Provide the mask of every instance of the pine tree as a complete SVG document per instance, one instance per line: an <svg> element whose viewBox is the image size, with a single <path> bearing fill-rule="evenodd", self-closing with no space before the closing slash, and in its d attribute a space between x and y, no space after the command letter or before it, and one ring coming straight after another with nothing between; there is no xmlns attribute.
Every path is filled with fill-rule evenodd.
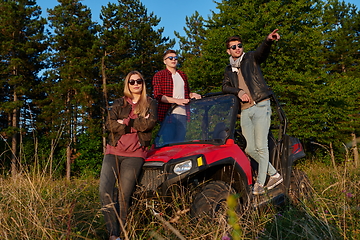
<svg viewBox="0 0 360 240"><path fill-rule="evenodd" d="M149 88L152 77L155 72L163 68L162 57L163 52L167 49L173 47L175 41L162 36L163 28L156 29L160 21L153 13L148 14L144 5L138 0L119 0L117 4L110 3L102 8L100 17L103 22L101 35L101 49L103 52L105 73L108 84L118 83L123 80L127 73L134 70L141 72L144 76ZM121 83L115 93L117 97L123 93Z"/></svg>
<svg viewBox="0 0 360 240"><path fill-rule="evenodd" d="M69 181L71 174L71 162L75 160L78 140L77 137L80 133L93 130L91 122L101 113L96 109L99 101L98 96L98 92L101 85L99 81L99 74L96 64L99 59L97 55L97 35L99 26L91 20L91 11L78 0L59 0L59 4L52 9L48 10L50 27L53 31L53 35L50 38L51 51L47 60L51 63L51 69L47 73L46 86L47 98L43 107L42 118L48 121L42 121L48 126L52 126L50 130L51 138L54 139L58 132L62 132L63 143L66 148L66 176ZM95 131L94 134L100 134Z"/></svg>
<svg viewBox="0 0 360 240"><path fill-rule="evenodd" d="M205 60L206 58L203 54L202 48L205 40L206 27L205 26L205 21L201 15L196 11L191 17L186 17L186 27L183 28L185 32L186 36L182 36L177 32L175 32L175 36L179 39L180 50L182 58L180 60L181 70L185 72L188 76L190 85L193 91L195 88L198 92L205 93L208 91L211 91L216 88L212 85L208 83L207 79L202 78L203 72L198 70L200 69L202 70L206 69Z"/></svg>
<svg viewBox="0 0 360 240"><path fill-rule="evenodd" d="M332 50L325 53L327 60L325 63L327 70L331 73L346 73L356 77L359 69L360 59L358 52L360 45L359 41L360 37L360 15L358 10L355 5L349 4L335 0L330 0L324 7L324 16L323 21L329 30L325 32L327 37L325 43L326 49L330 49Z"/></svg>
<svg viewBox="0 0 360 240"><path fill-rule="evenodd" d="M360 15L358 10L355 5L335 0L330 0L324 7L324 14L323 23L329 30L325 32L325 38L324 45L326 46L324 54L325 58L324 62L324 71L330 74L326 81L327 91L324 97L327 101L327 103L332 111L327 114L328 118L333 118L333 121L327 121L331 123L329 131L329 140L335 136L343 142L350 142L353 137L360 135L360 105L359 101L360 97L360 80L358 73L360 70L360 60L358 50L360 47ZM338 144L340 148L343 148L342 144Z"/></svg>
<svg viewBox="0 0 360 240"><path fill-rule="evenodd" d="M101 70L103 93L103 115L105 118L107 103L123 95L123 87L122 82L128 72L135 70L139 71L144 76L148 89L148 96L152 93L151 85L152 77L155 72L163 68L162 55L166 49L173 47L175 41L162 36L163 28L156 29L160 21L153 13L148 14L147 10L139 0L119 0L117 4L110 3L106 6L103 6L100 17L103 22L101 29L102 29L100 36L102 57L101 66ZM103 142L104 149L106 142L104 137ZM106 131L104 125L102 130Z"/></svg>
<svg viewBox="0 0 360 240"><path fill-rule="evenodd" d="M217 11L204 23L205 33L201 35L200 54L196 61L188 65L185 60L184 66L189 66L188 72L192 73L198 83L202 82L205 87L199 87L200 90L219 90L223 77L224 68L229 62L225 47L226 38L235 35L240 35L243 40L245 52L254 50L272 30L277 28L281 37L280 41L273 44L271 53L265 64L261 67L266 80L281 102L289 120L289 133L300 138L305 142L316 141L327 144L337 138L344 141L351 132L350 127L356 132L357 127L354 115L358 116L359 106L357 102L359 98L358 77L358 57L359 15L356 9L333 1L325 2L318 0L301 0L297 1L289 0L276 1L260 0L223 0L217 4ZM341 89L341 82L348 85ZM187 33L189 40L192 33ZM352 104L345 106L346 101ZM220 86L217 89L211 86ZM342 75L332 74L336 72Z"/></svg>
<svg viewBox="0 0 360 240"><path fill-rule="evenodd" d="M180 44L179 42L180 50L184 58L187 59L193 57L200 57L202 54L201 49L204 39L205 32L206 30L204 25L205 23L204 19L196 10L195 12L192 16L188 17L185 18L186 23L186 27L182 28L185 32L186 36L180 36L179 32L175 32L175 36L179 38Z"/></svg>
<svg viewBox="0 0 360 240"><path fill-rule="evenodd" d="M0 107L1 127L1 134L3 139L8 139L12 154L11 161L11 170L12 174L16 174L17 170L17 164L20 159L18 152L18 138L20 132L24 134L31 128L26 124L32 120L28 114L33 100L35 87L40 81L38 74L42 68L42 64L40 60L40 55L46 48L44 41L44 29L45 19L40 17L41 12L35 1L27 0L10 0L0 2L0 54L1 58L0 65L1 99Z"/></svg>

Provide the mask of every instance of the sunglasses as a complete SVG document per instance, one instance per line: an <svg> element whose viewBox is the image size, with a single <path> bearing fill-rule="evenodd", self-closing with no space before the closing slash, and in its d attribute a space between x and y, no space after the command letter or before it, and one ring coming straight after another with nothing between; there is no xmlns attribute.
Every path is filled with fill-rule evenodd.
<svg viewBox="0 0 360 240"><path fill-rule="evenodd" d="M129 84L132 85L136 84L135 83L135 82L140 85L141 83L142 85L143 81L142 79L139 79L135 80L129 80Z"/></svg>
<svg viewBox="0 0 360 240"><path fill-rule="evenodd" d="M230 46L229 49L232 48L230 49L234 50L237 48L235 47L242 48L243 47L242 43L238 43L240 44Z"/></svg>
<svg viewBox="0 0 360 240"><path fill-rule="evenodd" d="M174 60L178 60L178 56L170 56L166 58L165 57L165 61L167 59Z"/></svg>

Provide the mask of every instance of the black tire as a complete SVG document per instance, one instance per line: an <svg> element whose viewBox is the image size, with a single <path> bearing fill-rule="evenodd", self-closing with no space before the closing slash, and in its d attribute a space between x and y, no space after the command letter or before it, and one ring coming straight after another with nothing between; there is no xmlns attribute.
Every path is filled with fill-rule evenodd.
<svg viewBox="0 0 360 240"><path fill-rule="evenodd" d="M226 211L226 203L227 199L230 194L235 194L235 190L228 184L222 181L212 181L207 183L199 193L197 193L192 204L190 211L191 216L196 218L205 217L215 218L221 215L225 215Z"/></svg>
<svg viewBox="0 0 360 240"><path fill-rule="evenodd" d="M293 204L298 204L303 201L311 199L312 195L312 188L307 176L303 171L297 169L293 169L292 172L290 185L289 194L288 194L290 199Z"/></svg>

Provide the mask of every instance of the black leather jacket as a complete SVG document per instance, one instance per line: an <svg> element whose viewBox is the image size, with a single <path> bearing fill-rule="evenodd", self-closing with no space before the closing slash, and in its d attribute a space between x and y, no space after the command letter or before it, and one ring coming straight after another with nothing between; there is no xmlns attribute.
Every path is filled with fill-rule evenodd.
<svg viewBox="0 0 360 240"><path fill-rule="evenodd" d="M123 119L128 117L132 107L129 103L124 108L124 101L126 101L123 97L115 100L111 108L107 117L106 128L109 134L106 142L112 146L116 146L117 143L121 136L125 134L130 132L131 127L137 130L139 141L142 146L149 146L152 136L151 132L157 121L157 101L151 98L148 98L149 103L149 107L146 114L149 114L149 118L139 117L135 119L131 119L128 125L118 123L117 120L119 119Z"/></svg>
<svg viewBox="0 0 360 240"><path fill-rule="evenodd" d="M264 62L267 58L269 56L271 45L274 42L270 41L264 40L262 44L254 51L246 52L242 60L240 68L246 84L249 89L252 99L257 103L267 98L274 93L272 91L265 81L261 71L260 64ZM231 65L228 65L225 69L224 77L222 85L222 91L225 93L229 93L237 95L240 90L238 80L237 73L232 71Z"/></svg>

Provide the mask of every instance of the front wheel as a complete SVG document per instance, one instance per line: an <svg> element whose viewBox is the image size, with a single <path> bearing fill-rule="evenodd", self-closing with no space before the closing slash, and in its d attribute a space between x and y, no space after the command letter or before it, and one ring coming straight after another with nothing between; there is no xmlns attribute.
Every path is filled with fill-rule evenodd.
<svg viewBox="0 0 360 240"><path fill-rule="evenodd" d="M236 194L235 190L228 183L221 181L212 181L207 183L199 193L197 193L193 201L190 211L191 216L197 218L205 216L212 218L215 218L226 215L227 204L227 200L228 196L232 194ZM242 194L245 196L241 196L238 200L238 204L237 209L242 209L244 205L247 200L246 194Z"/></svg>

